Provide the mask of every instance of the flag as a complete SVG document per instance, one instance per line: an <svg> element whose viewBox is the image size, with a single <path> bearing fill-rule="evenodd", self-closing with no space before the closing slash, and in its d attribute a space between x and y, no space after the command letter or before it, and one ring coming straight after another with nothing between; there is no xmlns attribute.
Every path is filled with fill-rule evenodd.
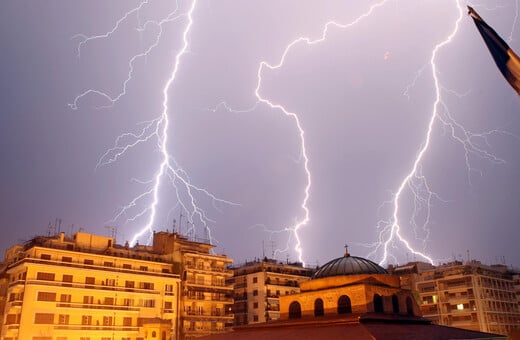
<svg viewBox="0 0 520 340"><path fill-rule="evenodd" d="M490 52L496 64L503 75L516 92L520 95L520 59L501 37L480 17L472 7L468 6L469 11L468 14L472 17Z"/></svg>

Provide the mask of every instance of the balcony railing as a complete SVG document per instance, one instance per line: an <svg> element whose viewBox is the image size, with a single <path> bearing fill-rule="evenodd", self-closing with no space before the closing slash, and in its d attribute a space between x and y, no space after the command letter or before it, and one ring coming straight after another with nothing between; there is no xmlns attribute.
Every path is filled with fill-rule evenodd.
<svg viewBox="0 0 520 340"><path fill-rule="evenodd" d="M97 331L95 330L108 331L135 331L135 332L139 331L139 327L135 326L124 326L102 325L89 325L67 324L62 324L60 325L54 325L54 329L67 330L82 330Z"/></svg>
<svg viewBox="0 0 520 340"><path fill-rule="evenodd" d="M111 310L130 311L139 311L139 307L129 306L120 305L100 304L90 304L76 303L62 302L58 302L55 307L68 308L93 309Z"/></svg>
<svg viewBox="0 0 520 340"><path fill-rule="evenodd" d="M27 284L54 286L91 289L102 290L133 292L143 294L160 294L160 292L156 290L147 289L131 288L119 286L112 286L102 285L87 283L72 283L58 281L38 280L28 280Z"/></svg>

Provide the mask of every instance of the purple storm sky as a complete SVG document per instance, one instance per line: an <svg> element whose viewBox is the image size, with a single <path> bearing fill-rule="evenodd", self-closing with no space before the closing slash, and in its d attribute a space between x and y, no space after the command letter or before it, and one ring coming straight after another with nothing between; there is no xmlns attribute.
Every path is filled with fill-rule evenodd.
<svg viewBox="0 0 520 340"><path fill-rule="evenodd" d="M131 58L147 50L158 37L159 27L150 21L160 21L175 9L175 1L150 1L128 15L110 36L85 42L78 57L79 33L89 37L108 33L125 14L140 5L140 1L1 1L0 5L0 30L3 42L0 57L0 145L2 165L0 169L0 252L35 235L49 233L49 223L61 218L61 230L70 233L80 230L109 236L115 226L118 244L130 239L148 222L151 197L146 197L114 220L121 208L149 189L162 159L157 138L131 148L114 163L95 167L123 133L138 133L162 112L163 89L172 72L174 59L181 49L190 1L178 1L180 18L163 24L159 44L146 56L135 60L125 94L112 107L104 97L92 94L79 98L77 111L67 105L83 92L92 88L115 96L122 91ZM303 130L312 181L308 203L310 221L299 230L304 261L312 266L342 255L345 242L351 254L368 257L378 239L378 221L392 219L392 197L411 168L425 138L436 95L430 60L435 46L446 39L454 29L459 13L456 0L387 1L358 23L347 28L330 27L325 41L315 44L298 43L291 48L281 68L263 71L260 95L298 115ZM277 65L287 45L301 36L319 40L326 22L352 23L378 1L197 1L186 49L168 93L168 150L191 183L236 206L217 201L200 191L194 192L198 206L205 211L217 252L224 252L238 263L265 255L292 261L298 260L293 234L284 230L303 218L302 202L307 181L296 120L262 103L256 105L257 71L262 60ZM402 233L414 248L431 256L435 263L470 257L485 262L519 266L520 174L520 98L501 76L461 0L464 13L455 37L438 51L435 61L442 99L437 108L443 116L434 122L430 143L418 168L432 193L430 214L420 199L428 196L423 182L416 178L416 191L423 195L414 200L410 186L405 187L400 199L399 219ZM468 2L516 51L520 51L519 1L489 1ZM172 230L174 218L179 229L180 204L188 199L185 191L175 192L166 177L161 183L153 230ZM423 259L408 252L399 241L391 244L390 264ZM200 219L194 220L196 237L208 237ZM369 257L379 262L383 255L380 248ZM187 231L185 216L179 230ZM449 118L454 130L444 123ZM128 135L119 141L131 142Z"/></svg>

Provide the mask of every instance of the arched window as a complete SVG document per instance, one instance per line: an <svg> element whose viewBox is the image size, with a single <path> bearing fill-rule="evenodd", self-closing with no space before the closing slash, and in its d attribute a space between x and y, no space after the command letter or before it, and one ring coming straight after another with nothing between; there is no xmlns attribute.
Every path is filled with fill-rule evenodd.
<svg viewBox="0 0 520 340"><path fill-rule="evenodd" d="M377 294L375 294L373 299L374 307L374 311L377 313L382 313L384 312L383 305L383 301L381 296Z"/></svg>
<svg viewBox="0 0 520 340"><path fill-rule="evenodd" d="M342 295L338 300L338 306L337 311L338 309L338 314L345 314L352 313L351 301L349 297L345 295Z"/></svg>
<svg viewBox="0 0 520 340"><path fill-rule="evenodd" d="M167 340L166 337L166 331L162 331L162 335L161 340Z"/></svg>
<svg viewBox="0 0 520 340"><path fill-rule="evenodd" d="M399 312L399 303L398 298L395 294L393 295L392 296L392 301L393 313L398 314Z"/></svg>
<svg viewBox="0 0 520 340"><path fill-rule="evenodd" d="M290 304L289 309L289 319L292 319L301 318L301 308L300 303L296 302L298 301L294 301Z"/></svg>
<svg viewBox="0 0 520 340"><path fill-rule="evenodd" d="M156 335L156 331L152 331L152 338L155 338L157 334Z"/></svg>
<svg viewBox="0 0 520 340"><path fill-rule="evenodd" d="M322 316L324 316L324 307L323 300L320 298L319 298L315 300L314 305L314 313L315 317Z"/></svg>
<svg viewBox="0 0 520 340"><path fill-rule="evenodd" d="M412 298L408 297L406 299L406 304L407 314L410 315L414 315L413 308Z"/></svg>

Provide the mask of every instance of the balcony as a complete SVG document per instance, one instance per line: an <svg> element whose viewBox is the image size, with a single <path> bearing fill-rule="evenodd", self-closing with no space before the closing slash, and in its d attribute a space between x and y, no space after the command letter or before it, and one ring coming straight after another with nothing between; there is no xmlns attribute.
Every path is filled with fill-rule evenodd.
<svg viewBox="0 0 520 340"><path fill-rule="evenodd" d="M56 307L62 308L66 308L89 309L112 310L125 311L139 311L140 308L138 307L119 305L97 304L69 303L71 302L57 302Z"/></svg>
<svg viewBox="0 0 520 340"><path fill-rule="evenodd" d="M235 315L231 312L225 312L221 311L221 312L214 311L209 313L205 312L193 311L190 311L186 312L184 317L185 321L190 319L194 321L222 319L225 320L233 320L234 316Z"/></svg>
<svg viewBox="0 0 520 340"><path fill-rule="evenodd" d="M203 301L223 302L232 303L235 301L232 297L215 296L210 294L205 294L203 295L187 295L186 297L188 300Z"/></svg>
<svg viewBox="0 0 520 340"><path fill-rule="evenodd" d="M140 327L134 326L124 326L102 325L95 325L64 324L60 325L54 325L54 329L65 330L80 330L97 331L95 330L104 331L120 331L129 332L127 331L138 332Z"/></svg>
<svg viewBox="0 0 520 340"><path fill-rule="evenodd" d="M206 266L198 266L194 264L188 263L187 262L184 266L187 270L195 272L208 273L222 274L226 276L233 276L233 271L228 269L224 267Z"/></svg>
<svg viewBox="0 0 520 340"><path fill-rule="evenodd" d="M131 288L119 286L111 286L95 284L87 283L72 283L57 281L35 280L28 280L27 283L29 285L34 285L57 286L73 288L81 288L101 290L105 290L125 292L132 292L142 294L152 294L157 295L161 293L156 290L145 289Z"/></svg>

